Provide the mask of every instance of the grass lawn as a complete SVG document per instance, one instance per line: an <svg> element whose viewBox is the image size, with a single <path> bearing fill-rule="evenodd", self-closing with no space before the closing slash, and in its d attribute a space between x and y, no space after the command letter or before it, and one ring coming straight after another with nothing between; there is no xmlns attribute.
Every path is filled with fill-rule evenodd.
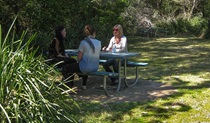
<svg viewBox="0 0 210 123"><path fill-rule="evenodd" d="M156 100L146 101L118 103L90 102L92 101L76 101L80 107L80 109L76 108L72 110L69 114L79 122L83 123L191 123L210 122L210 72L209 74L210 66L209 52L210 46L210 40L205 40L193 37L185 37L178 36L174 37L163 38L153 39L149 39L138 37L128 37L129 51L140 52L142 55L138 58L132 60L147 62L150 64L144 69L144 76L139 79L157 81L164 83L170 84L177 88L178 92L166 98L160 98Z"/></svg>

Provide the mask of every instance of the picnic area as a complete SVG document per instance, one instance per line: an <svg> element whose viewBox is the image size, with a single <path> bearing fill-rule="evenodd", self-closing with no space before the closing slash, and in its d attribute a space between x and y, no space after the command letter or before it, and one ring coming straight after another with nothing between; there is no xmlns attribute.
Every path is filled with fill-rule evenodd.
<svg viewBox="0 0 210 123"><path fill-rule="evenodd" d="M71 93L70 97L76 101L80 106L81 110L77 110L73 113L79 118L86 116L80 121L97 122L100 117L100 121L107 122L124 122L128 121L137 122L156 122L169 120L171 122L190 122L196 120L193 118L187 118L184 113L202 115L202 119L198 121L209 121L208 116L209 109L204 108L209 106L209 89L210 85L209 80L209 67L205 67L209 65L209 54L208 50L210 47L207 40L200 39L195 37L184 37L176 36L174 37L169 37L153 39L147 39L140 37L129 37L129 50L142 53L142 55L132 60L147 62L150 64L145 67L139 68L139 79L137 84L132 87L127 88L122 81L121 91L115 92L116 87L108 86L112 91L113 97L107 97L104 93L102 86L103 77L89 77L87 86L87 90L81 90L81 80L76 82L77 89L74 91L77 93ZM134 68L128 68L130 75L134 74ZM199 111L197 108L192 108L196 105L204 105L199 107ZM109 83L110 79L107 79L107 83ZM177 119L176 116L183 117ZM92 111L88 111L90 107ZM99 117L94 117L96 115Z"/></svg>
<svg viewBox="0 0 210 123"><path fill-rule="evenodd" d="M67 0L26 0L28 1L1 0L0 25L0 123L210 123L210 6L210 0ZM73 79L69 76L76 73L85 76L83 81L76 74ZM115 66L113 73L109 66L111 64ZM113 77L111 81L109 77Z"/></svg>

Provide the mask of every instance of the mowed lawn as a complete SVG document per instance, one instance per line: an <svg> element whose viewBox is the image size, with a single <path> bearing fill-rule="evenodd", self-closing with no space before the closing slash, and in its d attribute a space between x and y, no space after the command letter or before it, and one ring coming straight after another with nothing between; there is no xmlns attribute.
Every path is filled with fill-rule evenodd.
<svg viewBox="0 0 210 123"><path fill-rule="evenodd" d="M141 77L140 80L149 80L156 81L173 85L178 91L174 94L164 98L159 98L155 100L145 101L132 102L116 103L96 102L86 101L77 101L80 109L76 108L69 112L69 113L76 121L84 123L163 123L191 123L210 122L210 57L210 40L206 40L193 37L186 37L177 36L173 37L161 38L153 39L138 37L128 37L129 51L140 52L141 56L132 60L146 62L150 64L140 72Z"/></svg>

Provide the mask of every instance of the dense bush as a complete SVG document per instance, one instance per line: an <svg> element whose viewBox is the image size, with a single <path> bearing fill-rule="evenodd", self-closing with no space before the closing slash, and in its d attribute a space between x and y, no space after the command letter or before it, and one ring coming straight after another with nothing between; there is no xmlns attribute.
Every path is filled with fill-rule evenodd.
<svg viewBox="0 0 210 123"><path fill-rule="evenodd" d="M189 20L190 25L189 30L189 31L195 35L198 36L203 34L207 31L208 27L208 25L207 27L208 23L206 19L199 17L195 17Z"/></svg>
<svg viewBox="0 0 210 123"><path fill-rule="evenodd" d="M195 17L188 20L183 18L178 18L178 19L167 22L165 22L157 23L156 26L159 27L163 28L167 31L169 35L176 34L192 34L196 36L198 36L206 32L207 28L207 24L208 24L206 20L206 19L199 17Z"/></svg>
<svg viewBox="0 0 210 123"><path fill-rule="evenodd" d="M12 37L8 37L9 33L3 40L0 36L0 76L1 76L0 83L0 115L1 123L36 123L43 122L41 123L58 122L67 122L74 121L67 117L66 111L67 109L69 113L70 108L69 103L75 103L72 101L68 101L68 105L64 102L68 99L70 99L66 93L66 95L62 94L62 89L57 87L55 84L55 77L51 76L52 75L59 74L50 67L45 64L42 56L35 57L36 50L31 48L30 44L35 37L35 35L31 36L27 41L23 41L25 38L26 33L23 33L20 39L16 40L15 41ZM0 27L0 34L1 36L1 25Z"/></svg>
<svg viewBox="0 0 210 123"><path fill-rule="evenodd" d="M163 30L159 33L164 33L164 30L167 31L167 35L174 35L175 34L175 30L176 26L175 28L173 23L175 22L173 21L171 22L161 22L156 24L157 29L158 28L161 28Z"/></svg>

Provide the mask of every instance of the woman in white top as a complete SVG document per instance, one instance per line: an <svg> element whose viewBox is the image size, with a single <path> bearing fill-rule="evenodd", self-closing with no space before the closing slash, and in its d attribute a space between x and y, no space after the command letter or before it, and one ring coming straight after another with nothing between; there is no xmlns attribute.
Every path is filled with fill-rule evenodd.
<svg viewBox="0 0 210 123"><path fill-rule="evenodd" d="M124 35L123 33L123 29L121 25L119 24L118 24L113 27L113 36L110 40L110 42L108 46L109 47L103 47L102 49L103 51L118 52L122 53L124 52L128 52L127 45L127 39ZM118 64L116 60L117 59L111 58L109 59L103 64L103 68L108 72L113 72L114 70L114 72L118 73ZM117 84L117 79L115 78L110 78L112 82L111 85L113 85ZM113 66L113 71L112 70L110 67L111 66ZM122 63L123 65L123 62Z"/></svg>

